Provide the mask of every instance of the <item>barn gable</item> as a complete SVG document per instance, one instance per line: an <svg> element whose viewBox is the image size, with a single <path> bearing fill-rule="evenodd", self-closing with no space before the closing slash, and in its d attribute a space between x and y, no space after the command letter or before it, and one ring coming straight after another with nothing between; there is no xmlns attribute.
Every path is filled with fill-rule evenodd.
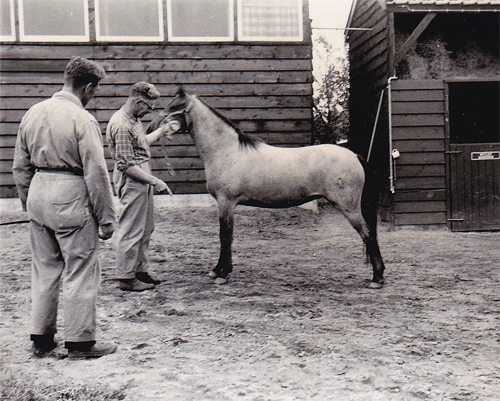
<svg viewBox="0 0 500 401"><path fill-rule="evenodd" d="M485 1L409 1L403 0L387 1L385 9L375 0L358 0L351 14L351 27L369 29L349 34L351 70L351 122L356 129L350 131L354 149L365 155L371 150L371 162L384 178L385 188L384 202L388 210L387 216L394 225L446 225L454 230L500 229L500 207L496 200L500 195L498 182L484 176L497 177L500 173L500 162L495 159L500 143L498 113L488 113L491 105L498 107L498 88L500 65L500 46L499 41L500 4L499 0ZM379 64L369 55L377 50L388 56ZM369 21L368 9L382 21L377 28L375 20ZM385 29L383 38L378 42L372 39L380 29ZM366 44L363 50L359 51L360 36ZM467 131L458 127L469 123ZM485 159L472 159L478 154ZM472 181L466 185L460 185L465 181Z"/></svg>

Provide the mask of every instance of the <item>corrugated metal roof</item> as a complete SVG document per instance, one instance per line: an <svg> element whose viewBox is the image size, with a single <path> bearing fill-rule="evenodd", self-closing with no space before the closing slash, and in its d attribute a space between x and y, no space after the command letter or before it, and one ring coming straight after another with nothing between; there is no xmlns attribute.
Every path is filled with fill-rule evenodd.
<svg viewBox="0 0 500 401"><path fill-rule="evenodd" d="M472 6L487 6L494 5L492 6L500 5L500 0L394 0L392 1L387 1L387 5L419 5L426 6L430 5L437 6L465 6L463 7Z"/></svg>

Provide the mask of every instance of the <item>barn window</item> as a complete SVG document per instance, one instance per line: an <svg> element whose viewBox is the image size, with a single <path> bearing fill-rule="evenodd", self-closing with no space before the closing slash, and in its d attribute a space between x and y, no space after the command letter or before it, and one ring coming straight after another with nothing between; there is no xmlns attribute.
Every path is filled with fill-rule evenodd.
<svg viewBox="0 0 500 401"><path fill-rule="evenodd" d="M88 0L19 0L20 39L23 41L46 42L72 42L89 41L89 35Z"/></svg>
<svg viewBox="0 0 500 401"><path fill-rule="evenodd" d="M172 41L231 41L234 37L234 33L233 0L167 0L168 30L168 39Z"/></svg>
<svg viewBox="0 0 500 401"><path fill-rule="evenodd" d="M15 41L15 33L14 29L15 25L14 14L14 7L13 0L0 0L0 40L5 41Z"/></svg>
<svg viewBox="0 0 500 401"><path fill-rule="evenodd" d="M283 41L301 41L303 37L302 12L302 0L238 0L238 40L245 40L268 41L270 40Z"/></svg>
<svg viewBox="0 0 500 401"><path fill-rule="evenodd" d="M106 40L111 41L164 41L163 18L163 11L162 0L141 0L139 5L136 0L96 0L96 39L102 41Z"/></svg>

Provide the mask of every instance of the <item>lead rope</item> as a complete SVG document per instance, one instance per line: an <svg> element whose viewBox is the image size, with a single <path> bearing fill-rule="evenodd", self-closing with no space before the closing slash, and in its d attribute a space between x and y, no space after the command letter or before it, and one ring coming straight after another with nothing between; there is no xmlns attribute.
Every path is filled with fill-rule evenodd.
<svg viewBox="0 0 500 401"><path fill-rule="evenodd" d="M161 125L169 124L171 127L174 123L178 125L178 121L171 117L180 114L187 114L190 110L192 106L192 101L185 108L177 111L166 114L162 112L160 114L163 118ZM175 171L168 160L169 160L168 154L166 149L165 138L163 134L160 140L161 151L164 156L167 170L170 176L175 176ZM175 132L179 131L180 126L175 129L171 129Z"/></svg>
<svg viewBox="0 0 500 401"><path fill-rule="evenodd" d="M165 160L167 172L171 177L175 176L175 171L172 167L171 162L170 164L168 154L165 142L165 135L162 135L160 142L162 154ZM162 121L162 125L165 124L170 124L172 121L167 114Z"/></svg>

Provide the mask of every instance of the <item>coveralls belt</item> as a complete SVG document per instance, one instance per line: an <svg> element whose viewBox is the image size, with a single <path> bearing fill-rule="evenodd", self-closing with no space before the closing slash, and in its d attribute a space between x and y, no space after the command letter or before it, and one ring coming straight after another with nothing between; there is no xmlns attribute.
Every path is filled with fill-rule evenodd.
<svg viewBox="0 0 500 401"><path fill-rule="evenodd" d="M83 176L83 172L82 170L67 168L36 168L36 172L46 173L65 174L72 175Z"/></svg>

